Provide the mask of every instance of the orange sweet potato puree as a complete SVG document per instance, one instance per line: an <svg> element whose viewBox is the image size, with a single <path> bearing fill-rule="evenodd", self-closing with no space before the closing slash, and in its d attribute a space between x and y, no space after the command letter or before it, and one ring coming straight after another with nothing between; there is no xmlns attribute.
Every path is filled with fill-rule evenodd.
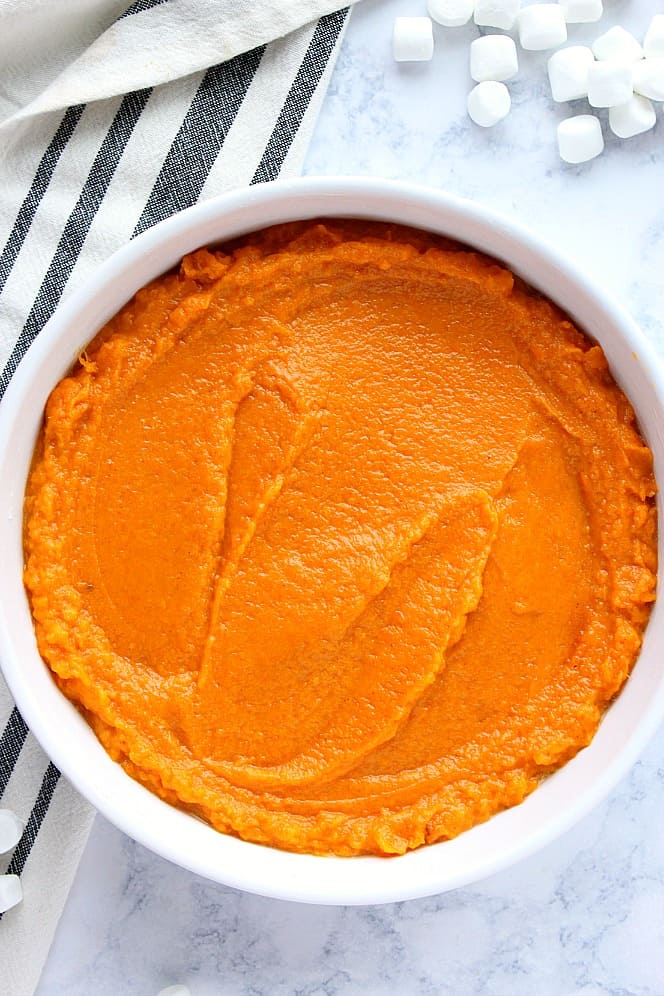
<svg viewBox="0 0 664 996"><path fill-rule="evenodd" d="M624 683L637 656L656 587L656 527L652 457L601 352L563 314L488 258L433 236L385 225L335 221L279 226L216 251L200 250L138 293L102 331L51 395L26 494L25 576L41 654L113 758L150 789L228 833L288 849L334 854L393 854L457 834L522 799L549 773L590 742L605 707Z"/></svg>

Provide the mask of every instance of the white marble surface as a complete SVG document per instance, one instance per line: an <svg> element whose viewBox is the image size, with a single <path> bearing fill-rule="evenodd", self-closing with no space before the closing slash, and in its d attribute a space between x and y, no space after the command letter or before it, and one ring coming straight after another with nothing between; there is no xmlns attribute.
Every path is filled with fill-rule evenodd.
<svg viewBox="0 0 664 996"><path fill-rule="evenodd" d="M664 730L632 772L604 804L567 835L527 861L476 886L439 897L372 909L309 908L245 895L209 883L171 865L139 847L98 817L39 988L39 996L149 996L175 980L188 983L194 996L218 994L448 994L458 996L662 996L664 991ZM434 63L397 67L390 58L391 21L396 14L422 14L423 0L363 0L353 15L307 161L308 174L373 174L419 181L477 200L515 216L557 245L623 301L664 351L664 119L660 104L655 132L622 143L608 135L605 155L584 167L569 167L558 161L554 126L570 110L553 105L548 96L544 54L522 53L522 72L512 85L513 111L504 123L487 132L474 127L466 117L467 47L477 29L437 30ZM651 0L607 0L603 28L619 22L642 35L651 14L664 6ZM571 29L570 40L589 41L600 32L596 25Z"/></svg>

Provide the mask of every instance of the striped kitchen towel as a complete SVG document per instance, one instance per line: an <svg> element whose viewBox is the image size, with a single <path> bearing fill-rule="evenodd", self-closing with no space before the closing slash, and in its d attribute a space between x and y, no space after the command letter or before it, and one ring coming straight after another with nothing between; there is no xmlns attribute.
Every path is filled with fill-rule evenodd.
<svg viewBox="0 0 664 996"><path fill-rule="evenodd" d="M137 0L130 6L117 0L91 0L85 5L56 0L40 5L26 0L0 0L0 245L0 397L25 352L61 300L117 248L143 230L175 212L230 188L298 173L350 10L333 0ZM34 991L94 815L44 755L26 727L0 677L0 806L14 809L27 825L21 842L0 868L21 876L25 901L5 914L0 923L0 996L26 996Z"/></svg>

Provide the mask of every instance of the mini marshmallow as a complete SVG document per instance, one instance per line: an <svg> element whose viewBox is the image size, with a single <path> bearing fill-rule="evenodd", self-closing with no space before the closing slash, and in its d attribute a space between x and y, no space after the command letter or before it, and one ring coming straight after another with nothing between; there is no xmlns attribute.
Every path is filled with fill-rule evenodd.
<svg viewBox="0 0 664 996"><path fill-rule="evenodd" d="M628 102L633 94L632 71L630 66L612 62L595 62L589 67L587 80L588 100L591 106L596 108L616 106Z"/></svg>
<svg viewBox="0 0 664 996"><path fill-rule="evenodd" d="M21 884L18 876L14 875L0 875L0 914L5 913L22 901L23 896Z"/></svg>
<svg viewBox="0 0 664 996"><path fill-rule="evenodd" d="M511 30L514 26L518 16L520 5L520 0L475 0L474 20L477 25L500 28L504 30Z"/></svg>
<svg viewBox="0 0 664 996"><path fill-rule="evenodd" d="M594 64L595 60L591 49L585 46L571 46L553 53L548 62L548 74L554 101L561 102L579 99L586 97L588 92L588 75L590 66Z"/></svg>
<svg viewBox="0 0 664 996"><path fill-rule="evenodd" d="M656 114L653 106L649 99L637 94L626 103L609 109L609 121L610 127L614 134L623 139L629 138L647 131L654 127L656 120Z"/></svg>
<svg viewBox="0 0 664 996"><path fill-rule="evenodd" d="M171 985L161 990L156 996L191 996L190 991L188 987L180 984Z"/></svg>
<svg viewBox="0 0 664 996"><path fill-rule="evenodd" d="M18 843L22 835L24 827L22 822L11 810L5 809L0 809L0 855L12 850Z"/></svg>
<svg viewBox="0 0 664 996"><path fill-rule="evenodd" d="M481 127L491 127L507 116L511 106L511 100L509 92L504 83L495 81L484 81L475 86L468 96L467 101L467 110L472 121Z"/></svg>
<svg viewBox="0 0 664 996"><path fill-rule="evenodd" d="M563 9L566 23L591 23L600 20L603 14L603 4L602 0L557 0Z"/></svg>
<svg viewBox="0 0 664 996"><path fill-rule="evenodd" d="M664 101L664 57L662 58L648 58L633 65L633 89L639 94L656 101Z"/></svg>
<svg viewBox="0 0 664 996"><path fill-rule="evenodd" d="M615 26L599 37L592 45L592 50L596 58L601 61L619 62L626 65L630 65L643 57L643 51L641 45L633 35L620 26Z"/></svg>
<svg viewBox="0 0 664 996"><path fill-rule="evenodd" d="M448 27L455 27L465 25L473 15L475 4L475 0L428 0L428 12L431 18L439 24Z"/></svg>
<svg viewBox="0 0 664 996"><path fill-rule="evenodd" d="M486 35L474 40L470 47L470 75L476 82L493 81L503 81L512 78L518 71L518 57L515 43L511 38L505 35Z"/></svg>
<svg viewBox="0 0 664 996"><path fill-rule="evenodd" d="M518 19L519 39L523 48L527 50L543 50L563 44L567 39L567 30L564 10L559 4L547 3L537 3L521 10Z"/></svg>
<svg viewBox="0 0 664 996"><path fill-rule="evenodd" d="M600 122L596 117L589 115L580 115L563 120L559 124L557 130L558 145L561 158L568 163L576 164L588 161L599 155L603 150L604 144Z"/></svg>
<svg viewBox="0 0 664 996"><path fill-rule="evenodd" d="M411 61L415 62L428 61L432 58L434 49L432 22L429 17L397 17L394 22L393 39L393 54L395 61L402 62Z"/></svg>
<svg viewBox="0 0 664 996"><path fill-rule="evenodd" d="M646 58L657 57L664 57L664 14L657 14L652 19L648 28L643 44L643 48Z"/></svg>

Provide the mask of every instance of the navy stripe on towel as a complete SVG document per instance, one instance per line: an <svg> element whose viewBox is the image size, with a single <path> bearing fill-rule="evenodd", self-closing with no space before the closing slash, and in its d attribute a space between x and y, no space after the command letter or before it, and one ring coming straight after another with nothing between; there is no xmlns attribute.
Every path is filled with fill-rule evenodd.
<svg viewBox="0 0 664 996"><path fill-rule="evenodd" d="M124 97L112 123L99 149L76 204L71 212L22 331L0 377L0 398L3 394L21 359L36 336L50 317L59 301L82 248L93 220L101 204L127 143L152 91L148 89L131 93Z"/></svg>
<svg viewBox="0 0 664 996"><path fill-rule="evenodd" d="M71 137L84 109L85 105L78 105L67 109L54 136L42 157L29 190L21 205L9 237L0 255L0 292L2 291L31 225L38 207L47 189L61 155Z"/></svg>
<svg viewBox="0 0 664 996"><path fill-rule="evenodd" d="M265 48L261 46L208 70L204 76L172 144L133 234L136 235L175 213L196 203L211 169L220 151L260 64Z"/></svg>
<svg viewBox="0 0 664 996"><path fill-rule="evenodd" d="M14 706L0 739L0 799L4 793L28 734L28 729L18 709Z"/></svg>
<svg viewBox="0 0 664 996"><path fill-rule="evenodd" d="M327 65L349 12L348 7L320 19L265 149L264 153L253 177L252 183L271 181L277 178L290 147Z"/></svg>

